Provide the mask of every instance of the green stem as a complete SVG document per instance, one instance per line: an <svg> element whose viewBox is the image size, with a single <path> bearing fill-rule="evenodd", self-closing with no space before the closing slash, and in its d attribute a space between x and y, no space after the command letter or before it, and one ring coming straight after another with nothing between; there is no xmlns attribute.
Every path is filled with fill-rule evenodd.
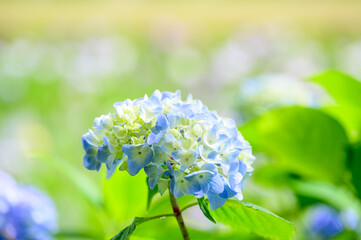
<svg viewBox="0 0 361 240"><path fill-rule="evenodd" d="M140 224L146 222L150 220L157 219L159 219L167 217L172 217L176 215L172 213L168 213L170 214L164 214L148 217L144 218L144 220L142 220L142 221L137 224Z"/></svg>
<svg viewBox="0 0 361 240"><path fill-rule="evenodd" d="M62 231L57 233L56 232L55 237L58 239L67 239L69 238L74 239L78 238L83 239L97 239L101 237L82 232L68 231Z"/></svg>
<svg viewBox="0 0 361 240"><path fill-rule="evenodd" d="M189 234L186 227L182 216L181 211L177 203L176 199L172 193L169 193L170 199L171 204L173 209L174 215L177 221L179 226L184 240L190 240ZM189 206L185 207L188 208L188 207Z"/></svg>
<svg viewBox="0 0 361 240"><path fill-rule="evenodd" d="M193 206L198 205L198 202L194 202L194 203L189 204L182 208L181 211L182 212L189 208Z"/></svg>

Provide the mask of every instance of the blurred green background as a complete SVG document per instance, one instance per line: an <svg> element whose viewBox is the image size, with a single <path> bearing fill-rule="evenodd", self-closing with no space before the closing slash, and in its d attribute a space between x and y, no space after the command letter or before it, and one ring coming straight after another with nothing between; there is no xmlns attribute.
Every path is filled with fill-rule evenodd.
<svg viewBox="0 0 361 240"><path fill-rule="evenodd" d="M80 0L76 1L56 0L1 0L0 5L0 169L11 174L21 183L35 185L49 194L55 202L59 216L59 230L65 234L58 239L78 239L70 236L72 232L90 239L108 239L132 221L133 216L145 216L148 191L144 173L132 178L124 172L117 173L109 180L105 180L105 173L91 172L82 167L83 152L79 138L90 128L95 117L113 111L113 102L141 97L145 94L151 94L155 89L173 91L180 88L184 98L189 93L224 116L236 118L242 133L254 148L257 159L254 173L245 189L244 199L264 207L295 223L297 230L297 239L311 239L305 232L307 208L316 203L326 203L341 211L351 208L360 215L361 177L360 133L361 127L361 83L357 79L361 80L361 1L353 0L288 1L284 0L230 1L112 1ZM258 239L255 235L208 222L196 207L187 210L185 220L190 229L192 239ZM145 223L137 229L131 239L180 239L180 233L173 218ZM167 197L156 196L149 215L171 211ZM341 239L357 239L355 233L347 232L337 237ZM334 72L319 74L328 69L336 69L354 78ZM180 204L190 201L190 197L181 200Z"/></svg>

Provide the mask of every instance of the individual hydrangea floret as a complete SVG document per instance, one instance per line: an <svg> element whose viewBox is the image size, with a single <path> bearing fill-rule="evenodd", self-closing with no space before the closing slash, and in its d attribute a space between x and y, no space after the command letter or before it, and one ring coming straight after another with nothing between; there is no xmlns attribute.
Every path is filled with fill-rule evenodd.
<svg viewBox="0 0 361 240"><path fill-rule="evenodd" d="M10 176L4 173L0 172L0 180L1 184L0 193L0 239L12 239L25 240L29 239L48 240L53 239L52 235L57 229L57 216L56 211L52 202L47 196L34 187L18 185Z"/></svg>
<svg viewBox="0 0 361 240"><path fill-rule="evenodd" d="M132 175L137 175L143 168L148 178L148 184L151 189L158 185L158 189L162 195L168 185L172 193L178 198L184 195L193 195L198 198L207 196L213 210L223 205L228 198L236 197L242 200L242 191L248 178L251 174L253 169L251 165L255 158L252 154L251 147L238 130L234 120L220 117L215 111L211 111L199 100L193 99L191 95L183 102L179 91L173 92L161 92L157 90L149 97L146 95L142 98L115 103L115 112L103 115L94 120L94 127L81 137L85 152L84 159L84 167L90 170L99 170L103 164L106 166L108 179L117 168L128 171Z"/></svg>

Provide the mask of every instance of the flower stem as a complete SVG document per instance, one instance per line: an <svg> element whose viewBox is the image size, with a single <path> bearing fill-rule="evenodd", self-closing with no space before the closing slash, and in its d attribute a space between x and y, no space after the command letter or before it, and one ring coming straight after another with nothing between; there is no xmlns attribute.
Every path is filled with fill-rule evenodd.
<svg viewBox="0 0 361 240"><path fill-rule="evenodd" d="M172 193L169 193L170 199L171 204L173 209L174 214L179 226L182 233L183 239L186 240L190 240L189 234L186 227L182 216L181 211L177 203L176 199Z"/></svg>
<svg viewBox="0 0 361 240"><path fill-rule="evenodd" d="M187 209L196 205L198 205L198 202L194 202L196 203L192 203L186 206L181 209L181 212L185 211Z"/></svg>
<svg viewBox="0 0 361 240"><path fill-rule="evenodd" d="M149 220L160 219L164 218L169 217L175 216L175 214L171 213L167 214L163 214L149 217L145 217L143 220L138 223L139 224L149 221Z"/></svg>

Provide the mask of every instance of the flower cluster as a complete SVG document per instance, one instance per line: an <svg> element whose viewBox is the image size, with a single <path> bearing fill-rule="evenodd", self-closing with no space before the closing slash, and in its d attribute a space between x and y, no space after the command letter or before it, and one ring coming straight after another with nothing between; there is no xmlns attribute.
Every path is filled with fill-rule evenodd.
<svg viewBox="0 0 361 240"><path fill-rule="evenodd" d="M82 143L85 151L84 166L90 170L99 170L102 164L106 165L108 178L112 175L116 168L128 171L130 175L135 175L143 168L149 179L148 183L151 190L157 185L161 195L169 185L171 194L178 198L186 194L200 198L207 195L213 210L223 205L228 198L236 197L242 200L242 192L247 178L252 172L251 164L254 160L250 145L244 139L238 130L234 121L230 119L219 117L215 111L211 111L198 100L194 100L190 94L185 102L181 100L180 91L174 93L155 91L150 97L146 96L135 100L128 100L114 104L116 111L94 119L94 128L82 136Z"/></svg>
<svg viewBox="0 0 361 240"><path fill-rule="evenodd" d="M15 239L24 240L29 239L48 240L53 239L51 234L55 232L57 228L57 215L54 207L50 199L38 190L32 187L20 186L7 174L0 172L0 180L1 184L0 193L0 240L11 239Z"/></svg>

